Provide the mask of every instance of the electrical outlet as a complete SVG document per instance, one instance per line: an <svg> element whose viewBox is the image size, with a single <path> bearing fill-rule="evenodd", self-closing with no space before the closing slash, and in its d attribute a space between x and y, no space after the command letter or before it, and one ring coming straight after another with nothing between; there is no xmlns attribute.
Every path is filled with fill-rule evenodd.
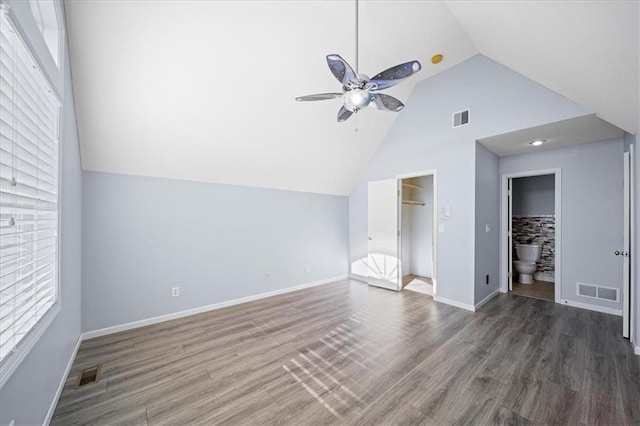
<svg viewBox="0 0 640 426"><path fill-rule="evenodd" d="M309 265L308 264L305 268L305 272L307 273L311 272L311 266Z"/></svg>
<svg viewBox="0 0 640 426"><path fill-rule="evenodd" d="M180 287L172 287L171 290L171 295L172 297L176 297L180 296Z"/></svg>

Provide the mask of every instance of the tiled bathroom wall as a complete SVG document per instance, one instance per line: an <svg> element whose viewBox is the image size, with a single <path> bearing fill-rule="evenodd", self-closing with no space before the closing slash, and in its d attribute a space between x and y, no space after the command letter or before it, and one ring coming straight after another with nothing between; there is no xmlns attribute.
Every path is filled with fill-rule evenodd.
<svg viewBox="0 0 640 426"><path fill-rule="evenodd" d="M534 274L534 279L544 281L549 281L554 282L555 242L555 215L532 215L530 216L514 216L512 220L514 244L519 243L519 244L536 243L542 245L542 252L540 261L537 264L537 268ZM513 249L513 259L518 260L514 245Z"/></svg>

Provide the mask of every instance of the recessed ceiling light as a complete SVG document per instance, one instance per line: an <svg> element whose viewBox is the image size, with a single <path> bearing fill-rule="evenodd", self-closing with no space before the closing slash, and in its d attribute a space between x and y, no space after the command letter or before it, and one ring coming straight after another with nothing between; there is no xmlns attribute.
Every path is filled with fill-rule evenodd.
<svg viewBox="0 0 640 426"><path fill-rule="evenodd" d="M539 146L545 143L546 141L547 140L540 139L539 140L535 140L529 143L530 145L535 146Z"/></svg>
<svg viewBox="0 0 640 426"><path fill-rule="evenodd" d="M443 58L443 55L441 54L437 54L433 56L432 55L431 61L433 64L437 64L441 62Z"/></svg>

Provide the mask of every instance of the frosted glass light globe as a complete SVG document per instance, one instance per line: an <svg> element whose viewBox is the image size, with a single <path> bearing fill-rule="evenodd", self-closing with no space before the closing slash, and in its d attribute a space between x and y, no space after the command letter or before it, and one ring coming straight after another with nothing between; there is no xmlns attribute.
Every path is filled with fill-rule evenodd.
<svg viewBox="0 0 640 426"><path fill-rule="evenodd" d="M358 89L354 89L345 93L344 92L343 101L344 105L349 111L356 112L368 106L371 100L371 94L366 90Z"/></svg>

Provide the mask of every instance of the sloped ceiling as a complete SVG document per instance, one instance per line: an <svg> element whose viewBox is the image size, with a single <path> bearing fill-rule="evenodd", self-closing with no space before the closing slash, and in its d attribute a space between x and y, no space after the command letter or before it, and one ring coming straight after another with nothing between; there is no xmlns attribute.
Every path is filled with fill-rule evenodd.
<svg viewBox="0 0 640 426"><path fill-rule="evenodd" d="M83 168L87 170L347 195L387 133L396 115L371 109L344 123L335 122L340 100L309 103L295 103L295 96L339 90L339 84L326 67L325 56L335 52L354 63L354 5L352 1L205 2L185 1L65 1ZM562 8L550 2L476 2L362 1L360 5L360 71L371 76L393 65L417 58L424 65L420 74L386 92L406 101L415 83L481 53L586 106L605 119L634 134L638 127L638 15L636 2L581 3L568 1ZM431 65L429 57L442 52L446 58L440 65Z"/></svg>

